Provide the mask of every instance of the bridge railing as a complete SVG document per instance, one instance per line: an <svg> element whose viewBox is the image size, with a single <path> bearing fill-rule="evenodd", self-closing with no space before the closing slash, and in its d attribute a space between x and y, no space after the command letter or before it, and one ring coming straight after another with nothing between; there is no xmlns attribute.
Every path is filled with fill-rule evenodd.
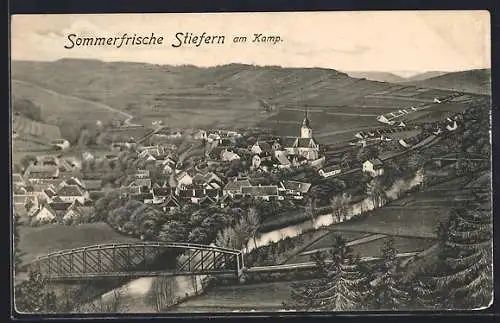
<svg viewBox="0 0 500 323"><path fill-rule="evenodd" d="M148 263L155 259L167 249L177 248L188 250L188 259L174 269L176 273L199 272L235 271L239 273L243 264L241 252L233 249L189 243L144 242L140 243L113 243L82 247L58 251L38 258L29 265L37 266L44 275L57 277L90 276L108 275L115 273L122 275L134 275L134 272L152 272L148 267Z"/></svg>

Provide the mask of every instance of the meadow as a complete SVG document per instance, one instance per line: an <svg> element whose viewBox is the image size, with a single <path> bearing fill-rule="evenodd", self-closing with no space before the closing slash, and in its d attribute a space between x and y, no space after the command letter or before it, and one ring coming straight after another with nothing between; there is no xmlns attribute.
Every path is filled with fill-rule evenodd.
<svg viewBox="0 0 500 323"><path fill-rule="evenodd" d="M20 225L19 229L21 258L23 264L25 264L51 252L68 249L103 243L118 242L134 242L139 240L133 238L124 236L116 232L105 223L101 222L95 223L87 223L74 226L68 226L57 224L49 224L38 227L33 227L26 225Z"/></svg>
<svg viewBox="0 0 500 323"><path fill-rule="evenodd" d="M13 116L12 121L12 130L16 132L20 136L32 136L44 138L50 140L58 139L62 137L58 126L46 124L29 119L24 117L18 116Z"/></svg>

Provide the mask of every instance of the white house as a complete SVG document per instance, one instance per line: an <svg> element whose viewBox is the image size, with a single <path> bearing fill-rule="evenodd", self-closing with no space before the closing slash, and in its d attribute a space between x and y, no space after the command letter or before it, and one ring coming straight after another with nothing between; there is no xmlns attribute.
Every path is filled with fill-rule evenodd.
<svg viewBox="0 0 500 323"><path fill-rule="evenodd" d="M390 121L383 115L381 115L377 117L377 121L381 122L382 123L386 123L386 124Z"/></svg>
<svg viewBox="0 0 500 323"><path fill-rule="evenodd" d="M248 187L252 186L248 179L236 179L236 180L228 182L223 189L223 196L228 196L233 197L237 195L241 195L242 193L242 188L244 187Z"/></svg>
<svg viewBox="0 0 500 323"><path fill-rule="evenodd" d="M319 175L325 178L326 178L337 175L341 173L341 167L338 165L333 165L323 168L318 171Z"/></svg>
<svg viewBox="0 0 500 323"><path fill-rule="evenodd" d="M363 172L369 173L373 176L379 176L383 174L384 172L383 166L383 162L380 159L376 158L377 159L373 159L365 161L362 168Z"/></svg>
<svg viewBox="0 0 500 323"><path fill-rule="evenodd" d="M51 223L56 217L56 213L50 206L46 205L44 206L39 208L38 212L35 213L34 218L36 222L40 224L47 223Z"/></svg>
<svg viewBox="0 0 500 323"><path fill-rule="evenodd" d="M82 158L84 161L88 161L96 159L95 158L95 157L92 153L88 152L84 152L82 155Z"/></svg>
<svg viewBox="0 0 500 323"><path fill-rule="evenodd" d="M260 167L261 163L261 157L257 154L252 157L252 168L254 169L258 169Z"/></svg>
<svg viewBox="0 0 500 323"><path fill-rule="evenodd" d="M89 198L89 193L76 185L66 185L61 188L57 193L57 195L61 200L65 202L72 203L77 200L82 204L84 204L86 200L90 199Z"/></svg>
<svg viewBox="0 0 500 323"><path fill-rule="evenodd" d="M262 186L252 186L242 187L241 190L242 195L252 197L256 199L267 201L274 200L283 200L283 197L279 195L278 186L276 185L270 185Z"/></svg>
<svg viewBox="0 0 500 323"><path fill-rule="evenodd" d="M270 153L272 150L272 146L266 142L257 141L251 148L251 152L255 154Z"/></svg>
<svg viewBox="0 0 500 323"><path fill-rule="evenodd" d="M51 144L56 147L62 150L70 147L70 144L68 140L64 139L58 139L53 141L52 140Z"/></svg>
<svg viewBox="0 0 500 323"><path fill-rule="evenodd" d="M193 177L189 174L186 172L182 172L176 177L177 186L182 187L184 187L192 185L193 181Z"/></svg>
<svg viewBox="0 0 500 323"><path fill-rule="evenodd" d="M194 139L203 140L207 140L208 136L207 137L207 132L205 130L201 130L196 133L195 132Z"/></svg>
<svg viewBox="0 0 500 323"><path fill-rule="evenodd" d="M237 154L233 152L229 151L225 149L225 150L221 152L221 159L224 161L228 161L239 160L240 158L241 157Z"/></svg>
<svg viewBox="0 0 500 323"><path fill-rule="evenodd" d="M287 180L282 182L281 182L279 186L279 190L283 192L287 195L295 199L303 199L303 196L308 193L312 185L311 183L306 183L295 181L291 181Z"/></svg>

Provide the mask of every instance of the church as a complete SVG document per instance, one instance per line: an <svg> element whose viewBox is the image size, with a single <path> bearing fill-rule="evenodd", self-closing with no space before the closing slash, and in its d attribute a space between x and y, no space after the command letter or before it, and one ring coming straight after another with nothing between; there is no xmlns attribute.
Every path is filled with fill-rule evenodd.
<svg viewBox="0 0 500 323"><path fill-rule="evenodd" d="M312 135L312 130L308 116L307 110L306 109L304 118L301 125L300 132L300 137L282 137L282 145L284 149L288 155L299 155L304 157L308 160L315 160L319 158L319 144L315 140Z"/></svg>

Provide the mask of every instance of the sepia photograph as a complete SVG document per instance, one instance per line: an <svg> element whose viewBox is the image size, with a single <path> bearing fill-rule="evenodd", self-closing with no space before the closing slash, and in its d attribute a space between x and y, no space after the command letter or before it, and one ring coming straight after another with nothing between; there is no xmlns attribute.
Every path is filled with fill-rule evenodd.
<svg viewBox="0 0 500 323"><path fill-rule="evenodd" d="M17 314L130 314L193 313L376 312L486 310L493 304L493 243L491 109L491 54L490 15L488 11L380 11L92 14L56 14L12 15L10 27L10 138L13 304Z"/></svg>

